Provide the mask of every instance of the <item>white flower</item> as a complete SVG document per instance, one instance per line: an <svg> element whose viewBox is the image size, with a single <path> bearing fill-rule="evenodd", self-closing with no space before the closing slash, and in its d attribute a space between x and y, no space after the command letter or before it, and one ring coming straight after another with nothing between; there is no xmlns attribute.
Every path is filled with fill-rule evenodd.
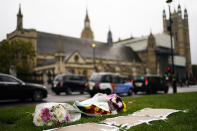
<svg viewBox="0 0 197 131"><path fill-rule="evenodd" d="M122 102L119 102L117 103L119 108L121 108L123 106Z"/></svg>
<svg viewBox="0 0 197 131"><path fill-rule="evenodd" d="M65 121L66 117L67 114L65 109L61 106L57 106L59 107L55 108L54 112L54 116L55 115L57 119L60 123Z"/></svg>
<svg viewBox="0 0 197 131"><path fill-rule="evenodd" d="M37 112L37 113L34 114L33 123L37 126L43 126L44 124L44 122L41 117L41 114Z"/></svg>
<svg viewBox="0 0 197 131"><path fill-rule="evenodd" d="M33 115L33 123L37 126L51 126L55 124L58 124L66 122L71 121L70 118L69 112L67 111L65 106L62 104L55 104L51 105L47 105L43 106L44 105L39 105L36 109L35 113ZM48 117L47 118L47 119L44 118ZM49 118L51 119L48 119Z"/></svg>
<svg viewBox="0 0 197 131"><path fill-rule="evenodd" d="M114 103L116 103L116 98L115 97L110 100Z"/></svg>
<svg viewBox="0 0 197 131"><path fill-rule="evenodd" d="M54 124L52 123L54 122L51 121L47 122L48 127L49 126L52 126Z"/></svg>

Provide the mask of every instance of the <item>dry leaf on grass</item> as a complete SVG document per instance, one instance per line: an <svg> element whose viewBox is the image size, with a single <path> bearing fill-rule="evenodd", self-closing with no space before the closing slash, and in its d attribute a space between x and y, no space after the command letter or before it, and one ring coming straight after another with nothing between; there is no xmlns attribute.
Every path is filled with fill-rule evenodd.
<svg viewBox="0 0 197 131"><path fill-rule="evenodd" d="M132 100L127 103L131 104L133 103L136 102L136 100Z"/></svg>

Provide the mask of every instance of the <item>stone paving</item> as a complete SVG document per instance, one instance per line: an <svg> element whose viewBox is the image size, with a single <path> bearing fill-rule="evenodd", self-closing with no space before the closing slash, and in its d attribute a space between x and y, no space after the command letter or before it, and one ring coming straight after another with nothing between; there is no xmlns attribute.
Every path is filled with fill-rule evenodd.
<svg viewBox="0 0 197 131"><path fill-rule="evenodd" d="M125 130L137 125L144 123L148 123L147 124L152 121L159 120L163 120L167 119L167 116L173 113L178 112L181 110L167 109L158 109L146 108L139 111L133 113L126 116L122 116L111 118L109 118L99 123L89 123L73 125L57 129L53 129L51 130L60 131L118 131L122 128L126 129Z"/></svg>
<svg viewBox="0 0 197 131"><path fill-rule="evenodd" d="M105 123L109 125L112 125L124 127L127 129L132 128L130 127L134 126L144 123L148 123L152 121L159 120L163 120L167 119L167 116L173 113L178 112L181 110L167 109L158 109L146 108L144 109L143 109L127 116L122 116L111 118L109 118L103 121L103 123Z"/></svg>
<svg viewBox="0 0 197 131"><path fill-rule="evenodd" d="M65 127L55 130L56 131L119 131L119 128L114 126L105 125L105 124L89 123L84 123L86 124L81 124L73 125Z"/></svg>

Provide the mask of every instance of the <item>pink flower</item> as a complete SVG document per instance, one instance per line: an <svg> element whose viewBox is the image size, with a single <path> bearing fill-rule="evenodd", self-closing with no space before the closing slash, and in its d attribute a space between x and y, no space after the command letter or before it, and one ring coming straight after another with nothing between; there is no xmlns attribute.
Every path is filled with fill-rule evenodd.
<svg viewBox="0 0 197 131"><path fill-rule="evenodd" d="M51 117L51 116L50 112L48 108L44 108L41 113L41 117L44 121L48 121Z"/></svg>
<svg viewBox="0 0 197 131"><path fill-rule="evenodd" d="M69 113L67 111L66 114L66 122L70 121Z"/></svg>
<svg viewBox="0 0 197 131"><path fill-rule="evenodd" d="M112 95L107 95L107 101L109 101L111 99L116 97L116 94L110 94Z"/></svg>

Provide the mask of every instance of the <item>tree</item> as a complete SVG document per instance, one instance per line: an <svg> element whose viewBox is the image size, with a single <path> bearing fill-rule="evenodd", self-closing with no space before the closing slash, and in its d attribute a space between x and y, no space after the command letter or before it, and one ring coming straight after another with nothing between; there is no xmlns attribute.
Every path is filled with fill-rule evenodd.
<svg viewBox="0 0 197 131"><path fill-rule="evenodd" d="M30 71L33 63L33 59L35 56L35 51L33 46L31 42L26 42L21 40L17 40L9 42L10 41L5 40L1 42L0 43L0 72L7 73L9 73L9 69L11 66L15 66L17 71L19 72L23 72Z"/></svg>

